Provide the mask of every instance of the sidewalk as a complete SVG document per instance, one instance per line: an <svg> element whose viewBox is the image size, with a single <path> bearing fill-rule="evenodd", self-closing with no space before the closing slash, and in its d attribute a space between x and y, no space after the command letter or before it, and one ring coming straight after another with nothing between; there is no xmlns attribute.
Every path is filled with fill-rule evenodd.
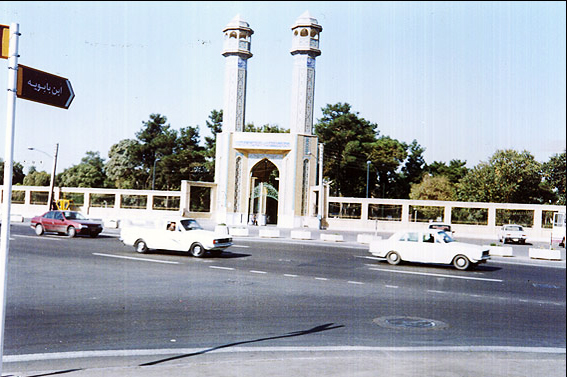
<svg viewBox="0 0 567 377"><path fill-rule="evenodd" d="M537 376L556 377L565 376L565 350L555 349L547 351L481 350L477 351L443 350L438 351L426 350L403 350L391 349L351 351L347 349L334 351L267 351L235 350L231 352L211 353L183 358L151 366L141 366L149 360L160 360L160 355L132 358L119 357L115 358L61 360L52 362L51 368L44 363L35 365L36 370L27 365L24 372L9 372L19 369L4 364L5 376L30 377L58 375L73 377L202 377L207 376L230 377L288 377L292 376L305 377L410 377L418 376L429 377L514 377Z"/></svg>

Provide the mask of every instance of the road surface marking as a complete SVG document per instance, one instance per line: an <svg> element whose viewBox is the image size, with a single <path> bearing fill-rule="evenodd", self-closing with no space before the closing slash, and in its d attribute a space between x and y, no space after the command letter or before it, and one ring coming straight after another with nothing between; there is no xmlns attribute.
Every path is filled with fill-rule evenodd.
<svg viewBox="0 0 567 377"><path fill-rule="evenodd" d="M315 277L314 279L317 280L326 281L329 279L325 278Z"/></svg>
<svg viewBox="0 0 567 377"><path fill-rule="evenodd" d="M209 268L223 270L228 270L232 271L235 269L233 268L228 267L214 266L209 266Z"/></svg>
<svg viewBox="0 0 567 377"><path fill-rule="evenodd" d="M349 281L346 283L357 285L364 285L364 283L362 282L353 281Z"/></svg>
<svg viewBox="0 0 567 377"><path fill-rule="evenodd" d="M385 287L390 288L397 289L400 287L396 286L390 285L385 285Z"/></svg>
<svg viewBox="0 0 567 377"><path fill-rule="evenodd" d="M481 278L475 277L459 276L453 275L437 274L420 272L408 271L395 270L387 269L374 268L370 268L370 270L379 271L389 272L393 273L408 274L420 275L438 277L442 277L460 279L471 280L475 280L495 282L501 282L504 281L499 279Z"/></svg>
<svg viewBox="0 0 567 377"><path fill-rule="evenodd" d="M285 277L295 277L293 278L298 277L298 275L288 274L284 274Z"/></svg>
<svg viewBox="0 0 567 377"><path fill-rule="evenodd" d="M109 257L114 258L131 260L157 263L168 264L180 264L179 262L167 261L157 260L142 258L131 257L114 255L110 254L97 253L93 253L93 255L105 257Z"/></svg>
<svg viewBox="0 0 567 377"><path fill-rule="evenodd" d="M248 248L251 246L241 245L234 245L233 243L233 245L229 247L234 248Z"/></svg>
<svg viewBox="0 0 567 377"><path fill-rule="evenodd" d="M449 292L434 290L427 290L427 292L434 293L436 293L445 294Z"/></svg>
<svg viewBox="0 0 567 377"><path fill-rule="evenodd" d="M290 352L305 352L309 353L316 352L359 352L363 351L386 352L485 352L555 354L565 355L566 351L564 347L524 347L502 346L441 346L419 347L384 347L362 346L321 346L307 347L235 347L215 349L209 353L233 353ZM165 355L177 355L203 353L204 348L170 348L166 349L139 349L84 351L28 354L14 355L3 355L3 362L25 362L45 360L55 360L104 357L131 357Z"/></svg>
<svg viewBox="0 0 567 377"><path fill-rule="evenodd" d="M260 274L267 274L267 272L263 271L253 270L248 271L251 273Z"/></svg>

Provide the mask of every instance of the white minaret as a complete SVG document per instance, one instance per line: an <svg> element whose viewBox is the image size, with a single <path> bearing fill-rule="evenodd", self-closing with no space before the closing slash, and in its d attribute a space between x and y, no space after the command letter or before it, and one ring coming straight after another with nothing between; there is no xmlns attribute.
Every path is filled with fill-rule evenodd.
<svg viewBox="0 0 567 377"><path fill-rule="evenodd" d="M250 51L251 45L251 36L253 32L248 23L242 19L240 15L236 15L228 24L224 29L224 43L222 55L226 58L225 70L224 93L223 126L223 132L242 132L244 129L245 113L246 91L247 67L247 60L253 55Z"/></svg>
<svg viewBox="0 0 567 377"><path fill-rule="evenodd" d="M225 63L223 122L222 132L216 135L215 182L217 183L216 218L218 222L233 223L227 216L240 208L234 206L238 201L238 190L234 189L235 184L234 180L236 165L232 141L233 134L244 132L246 95L247 61L253 55L250 51L252 30L247 22L237 15L223 28L224 40L222 55L226 58Z"/></svg>
<svg viewBox="0 0 567 377"><path fill-rule="evenodd" d="M290 133L313 135L313 115L315 72L315 58L321 54L319 47L319 38L322 28L307 10L296 21L291 29L293 33L291 54L293 55L292 91L290 124Z"/></svg>

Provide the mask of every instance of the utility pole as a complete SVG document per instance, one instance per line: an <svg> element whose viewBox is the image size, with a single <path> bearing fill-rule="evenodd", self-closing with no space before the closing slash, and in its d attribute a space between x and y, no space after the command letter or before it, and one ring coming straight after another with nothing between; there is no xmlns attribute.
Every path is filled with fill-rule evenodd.
<svg viewBox="0 0 567 377"><path fill-rule="evenodd" d="M48 197L48 209L49 211L53 209L54 187L55 178L57 162L58 155L58 151L59 143L57 143L55 147L53 159L53 163L51 175L50 185L50 189Z"/></svg>
<svg viewBox="0 0 567 377"><path fill-rule="evenodd" d="M323 159L324 147L323 143L319 143L319 201L318 210L319 230L323 229L323 221L325 202L324 196L325 192L323 185Z"/></svg>

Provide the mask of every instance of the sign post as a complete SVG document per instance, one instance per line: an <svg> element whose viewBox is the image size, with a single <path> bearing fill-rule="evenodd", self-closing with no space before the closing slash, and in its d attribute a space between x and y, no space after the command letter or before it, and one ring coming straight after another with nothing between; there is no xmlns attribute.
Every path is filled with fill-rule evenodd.
<svg viewBox="0 0 567 377"><path fill-rule="evenodd" d="M4 328L5 320L7 273L8 252L9 248L12 189L13 161L13 150L14 138L15 118L17 75L17 67L19 31L19 24L12 23L9 30L10 34L9 43L8 70L8 87L6 133L5 146L4 178L3 187L2 220L3 225L0 230L0 322L0 376L2 373L2 361L4 341Z"/></svg>

